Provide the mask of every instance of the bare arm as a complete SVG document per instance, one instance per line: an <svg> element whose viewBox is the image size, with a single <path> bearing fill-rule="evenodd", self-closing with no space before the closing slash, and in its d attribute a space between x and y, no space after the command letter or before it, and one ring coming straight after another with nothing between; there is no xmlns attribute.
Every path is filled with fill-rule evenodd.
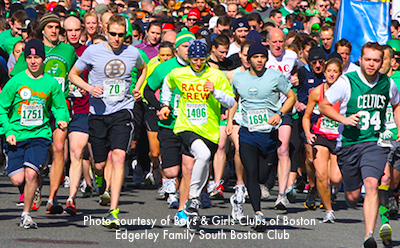
<svg viewBox="0 0 400 248"><path fill-rule="evenodd" d="M136 101L140 100L141 96L142 97L139 90L140 90L141 87L146 78L147 70L147 66L144 62L142 66L142 67L138 69L138 77L137 82L134 89L133 88L132 92Z"/></svg>
<svg viewBox="0 0 400 248"><path fill-rule="evenodd" d="M90 93L91 95L95 97L99 97L102 93L103 91L103 87L101 86L93 86L84 81L80 76L81 73L83 73L76 68L75 64L69 73L69 74L68 78L70 82L83 89Z"/></svg>
<svg viewBox="0 0 400 248"><path fill-rule="evenodd" d="M360 117L361 116L357 113L352 115L348 117L346 117L337 112L328 101L326 97L325 97L319 106L319 109L322 114L333 120L341 123L347 126L356 126L359 121Z"/></svg>
<svg viewBox="0 0 400 248"><path fill-rule="evenodd" d="M313 110L318 100L320 91L322 86L318 86L311 92L308 99L308 103L303 116L302 123L306 138L308 144L312 145L313 142L315 142L316 137L315 135L311 133L310 128L311 130L311 123L310 119L312 115Z"/></svg>

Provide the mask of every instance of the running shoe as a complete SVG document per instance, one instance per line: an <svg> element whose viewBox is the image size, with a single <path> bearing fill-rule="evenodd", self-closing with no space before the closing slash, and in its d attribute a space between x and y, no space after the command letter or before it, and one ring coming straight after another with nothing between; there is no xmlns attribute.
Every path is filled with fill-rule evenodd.
<svg viewBox="0 0 400 248"><path fill-rule="evenodd" d="M74 201L72 200L70 200L66 202L66 206L65 211L72 216L76 216L77 212L76 206Z"/></svg>
<svg viewBox="0 0 400 248"><path fill-rule="evenodd" d="M234 194L230 197L230 201L232 208L231 215L234 220L237 221L238 221L245 217L243 213L243 209L242 202L238 201L237 196L238 195ZM243 197L242 199L244 199Z"/></svg>
<svg viewBox="0 0 400 248"><path fill-rule="evenodd" d="M220 199L224 199L223 192L226 189L223 186L224 181L222 179L219 184L218 183L212 191L211 191L210 195L211 197Z"/></svg>
<svg viewBox="0 0 400 248"><path fill-rule="evenodd" d="M246 195L246 189L245 185L237 185L233 188L235 189L236 200L237 202L242 204L245 203L246 198L245 193Z"/></svg>
<svg viewBox="0 0 400 248"><path fill-rule="evenodd" d="M372 235L371 233L367 238L364 239L363 246L365 248L377 248L377 244L373 236Z"/></svg>
<svg viewBox="0 0 400 248"><path fill-rule="evenodd" d="M22 193L19 198L17 203L16 204L17 207L23 207L24 205L24 193Z"/></svg>
<svg viewBox="0 0 400 248"><path fill-rule="evenodd" d="M167 201L169 205L169 208L172 209L178 209L179 205L179 195L177 194L169 194Z"/></svg>
<svg viewBox="0 0 400 248"><path fill-rule="evenodd" d="M188 217L184 210L182 210L180 211L175 214L175 218L174 220L175 226L182 227L186 225L187 225L187 221Z"/></svg>
<svg viewBox="0 0 400 248"><path fill-rule="evenodd" d="M201 191L200 196L200 200L201 204L200 206L202 209L209 208L213 207L213 205L211 201L207 192L203 191Z"/></svg>
<svg viewBox="0 0 400 248"><path fill-rule="evenodd" d="M293 188L294 188L299 192L303 192L305 188L306 184L306 182L303 178L302 176L301 176L297 178L293 186Z"/></svg>
<svg viewBox="0 0 400 248"><path fill-rule="evenodd" d="M336 219L334 213L334 211L332 210L329 211L328 209L326 212L326 215L323 220L323 223L332 223L332 224L334 223Z"/></svg>
<svg viewBox="0 0 400 248"><path fill-rule="evenodd" d="M143 171L141 167L140 165L139 167L137 160L133 160L131 164L133 171L132 179L135 185L137 186L142 185L143 181Z"/></svg>
<svg viewBox="0 0 400 248"><path fill-rule="evenodd" d="M385 246L391 246L392 244L392 232L391 227L388 223L381 225L380 231L379 233L382 240L382 242L384 245Z"/></svg>
<svg viewBox="0 0 400 248"><path fill-rule="evenodd" d="M53 202L49 202L48 200L46 207L46 213L49 214L62 214L64 210L63 209L61 205L59 205L56 199L53 199Z"/></svg>
<svg viewBox="0 0 400 248"><path fill-rule="evenodd" d="M308 193L308 192L310 188L310 184L308 183L307 183L304 188L303 193Z"/></svg>
<svg viewBox="0 0 400 248"><path fill-rule="evenodd" d="M338 185L331 185L331 198L332 204L334 204L337 198L337 196L340 190L340 186Z"/></svg>
<svg viewBox="0 0 400 248"><path fill-rule="evenodd" d="M88 185L86 185L85 191L83 195L83 198L88 198L93 196L93 190L94 190L92 186Z"/></svg>
<svg viewBox="0 0 400 248"><path fill-rule="evenodd" d="M291 186L290 186L286 189L285 193L287 198L290 203L294 203L297 196L297 192L296 189L295 189Z"/></svg>
<svg viewBox="0 0 400 248"><path fill-rule="evenodd" d="M399 204L396 197L390 197L389 200L389 214L390 218L395 219L398 213L399 209Z"/></svg>
<svg viewBox="0 0 400 248"><path fill-rule="evenodd" d="M39 187L38 187L35 192L35 195L33 200L32 205L31 207L32 211L36 211L40 208L42 201L41 196L41 192Z"/></svg>
<svg viewBox="0 0 400 248"><path fill-rule="evenodd" d="M289 203L288 199L287 199L286 195L282 194L284 195L279 194L277 199L275 203L275 209L282 210L286 210Z"/></svg>
<svg viewBox="0 0 400 248"><path fill-rule="evenodd" d="M109 212L103 222L103 226L110 229L119 229L121 226L118 216L118 215L120 211L118 207L117 209L111 210Z"/></svg>
<svg viewBox="0 0 400 248"><path fill-rule="evenodd" d="M97 194L100 195L102 195L104 192L106 188L106 182L104 178L104 176L101 176L95 175L95 180L93 181L93 185Z"/></svg>
<svg viewBox="0 0 400 248"><path fill-rule="evenodd" d="M198 199L196 198L190 198L192 199L188 199L186 205L185 212L188 217L187 222L187 226L190 231L195 231L199 230L200 226L200 218L198 214L198 211L200 203Z"/></svg>
<svg viewBox="0 0 400 248"><path fill-rule="evenodd" d="M107 206L110 202L111 199L109 191L105 190L103 194L101 195L100 196L99 204L102 206Z"/></svg>
<svg viewBox="0 0 400 248"><path fill-rule="evenodd" d="M70 180L69 176L65 176L64 181L64 188L69 188L70 186Z"/></svg>
<svg viewBox="0 0 400 248"><path fill-rule="evenodd" d="M266 223L264 217L265 216L261 213L256 213L254 217L254 229L257 230L264 230L266 227Z"/></svg>
<svg viewBox="0 0 400 248"><path fill-rule="evenodd" d="M268 199L270 195L270 193L268 187L264 184L258 184L260 185L261 195L261 199Z"/></svg>
<svg viewBox="0 0 400 248"><path fill-rule="evenodd" d="M316 201L315 199L317 195L317 191L316 187L310 187L307 194L306 203L305 201L304 206L308 209L312 209L310 210L316 209Z"/></svg>
<svg viewBox="0 0 400 248"><path fill-rule="evenodd" d="M85 190L87 186L86 180L84 179L83 179L80 184L79 187L80 190L84 195L85 191Z"/></svg>
<svg viewBox="0 0 400 248"><path fill-rule="evenodd" d="M37 225L32 219L30 215L31 214L25 214L22 218L21 216L21 221L19 225L22 228L29 229L33 228L31 229L37 229Z"/></svg>
<svg viewBox="0 0 400 248"><path fill-rule="evenodd" d="M176 180L175 178L171 179L166 179L162 178L162 184L159 190L158 191L159 196L165 199L166 198L166 194L174 194L176 191Z"/></svg>

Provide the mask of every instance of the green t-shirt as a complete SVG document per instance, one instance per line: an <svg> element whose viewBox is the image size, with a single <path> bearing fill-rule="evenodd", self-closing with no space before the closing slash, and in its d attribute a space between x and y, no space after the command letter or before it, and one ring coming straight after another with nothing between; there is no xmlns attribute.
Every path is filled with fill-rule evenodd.
<svg viewBox="0 0 400 248"><path fill-rule="evenodd" d="M44 62L44 66L43 70L47 73L54 77L59 83L62 87L65 97L69 96L68 74L75 62L78 58L74 50L74 47L68 44L64 43L60 43L54 47L45 46L46 58ZM13 76L20 72L28 68L24 58L24 54L22 53L19 58L10 74Z"/></svg>
<svg viewBox="0 0 400 248"><path fill-rule="evenodd" d="M6 137L13 134L15 135L17 142L27 140L33 138L43 138L51 140L52 136L52 132L49 121L49 114L48 110L51 109L55 118L56 122L61 121L69 122L69 113L65 98L58 83L53 77L46 73L40 79L32 79L23 71L11 78L4 87L0 94L0 118L1 134L5 134Z"/></svg>
<svg viewBox="0 0 400 248"><path fill-rule="evenodd" d="M152 90L155 91L162 88L165 76L174 69L183 67L185 67L178 62L177 57L175 57L167 61L166 61L155 68L153 72L147 80L147 83ZM180 92L178 88L174 88L170 102L171 112L167 120L158 121L158 125L165 128L173 129L175 124L176 117L178 112L178 107L180 96Z"/></svg>
<svg viewBox="0 0 400 248"><path fill-rule="evenodd" d="M358 75L357 71L346 74L350 82L351 92L350 98L348 102L345 116L347 117L353 114L357 113L361 115L358 126L344 126L341 141L343 146L346 146L369 141L378 141L379 134L385 130L384 123L386 113L386 109L390 99L390 79L385 75L380 75L379 80L372 88L363 82Z"/></svg>
<svg viewBox="0 0 400 248"><path fill-rule="evenodd" d="M130 88L130 92L132 95L132 90L135 88L137 80L137 76L138 70L135 66L132 70L132 82ZM149 62L149 61L148 57L143 50L139 49L138 50L142 58L147 65Z"/></svg>
<svg viewBox="0 0 400 248"><path fill-rule="evenodd" d="M394 121L393 113L393 109L391 105L389 105L386 112L386 128L392 132L393 134L392 139L395 140L397 139L398 130ZM395 83L398 89L400 90L400 71L395 71L393 75L390 77Z"/></svg>
<svg viewBox="0 0 400 248"><path fill-rule="evenodd" d="M215 89L223 92L228 95L235 97L230 83L225 74L221 71L207 66L202 74L196 75L189 66L181 68L177 68L173 70L166 76L167 84L170 89L178 88L181 92L181 96L179 102L179 107L177 119L174 128L174 133L178 134L178 133L186 131L191 131L207 139L216 144L218 143L220 134L219 128L220 124L221 105L214 97L204 86L207 80L213 82Z"/></svg>
<svg viewBox="0 0 400 248"><path fill-rule="evenodd" d="M4 41L1 48L9 55L12 53L15 45L18 41L22 40L22 37L20 36L11 36L8 40Z"/></svg>
<svg viewBox="0 0 400 248"><path fill-rule="evenodd" d="M0 48L1 48L5 51L6 51L4 47L4 45L9 39L13 38L12 34L11 33L11 29L7 29L0 33Z"/></svg>
<svg viewBox="0 0 400 248"><path fill-rule="evenodd" d="M285 17L290 14L294 14L298 15L300 13L297 11L295 11L291 13L284 7L280 8L282 9L279 9L282 14L282 17Z"/></svg>

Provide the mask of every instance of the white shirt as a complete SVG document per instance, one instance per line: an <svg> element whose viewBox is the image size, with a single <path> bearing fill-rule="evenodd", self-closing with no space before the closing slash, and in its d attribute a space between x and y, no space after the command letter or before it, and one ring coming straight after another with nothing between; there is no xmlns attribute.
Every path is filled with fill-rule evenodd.
<svg viewBox="0 0 400 248"><path fill-rule="evenodd" d="M277 70L281 72L285 75L288 80L290 80L292 71L295 66L297 67L297 60L298 58L297 53L291 50L285 49L287 50L284 50L281 56L277 57L273 56L270 50L268 52L268 60L266 64L266 68L269 68Z"/></svg>
<svg viewBox="0 0 400 248"><path fill-rule="evenodd" d="M343 70L343 74L355 71L357 71L360 67L355 64L351 62L349 62L348 66Z"/></svg>

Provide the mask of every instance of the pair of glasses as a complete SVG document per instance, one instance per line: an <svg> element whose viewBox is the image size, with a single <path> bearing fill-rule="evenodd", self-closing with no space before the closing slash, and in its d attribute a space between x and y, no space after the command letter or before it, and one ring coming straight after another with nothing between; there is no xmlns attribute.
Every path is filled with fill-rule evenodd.
<svg viewBox="0 0 400 248"><path fill-rule="evenodd" d="M108 32L110 35L114 37L117 36L121 38L125 36L125 33L118 33L112 32Z"/></svg>
<svg viewBox="0 0 400 248"><path fill-rule="evenodd" d="M312 62L310 63L314 65L317 64L317 62L321 65L325 63L325 60L323 59L319 59L317 60L310 61Z"/></svg>
<svg viewBox="0 0 400 248"><path fill-rule="evenodd" d="M194 64L198 62L202 63L206 63L207 61L207 59L205 58L192 58L194 59L190 59L193 64Z"/></svg>
<svg viewBox="0 0 400 248"><path fill-rule="evenodd" d="M307 9L305 8L309 8L309 6L307 5L300 5L300 8Z"/></svg>
<svg viewBox="0 0 400 248"><path fill-rule="evenodd" d="M325 5L321 5L323 4L319 5L321 8L323 7L327 8L331 6L329 4Z"/></svg>
<svg viewBox="0 0 400 248"><path fill-rule="evenodd" d="M188 21L197 21L199 19L195 18L188 18Z"/></svg>

